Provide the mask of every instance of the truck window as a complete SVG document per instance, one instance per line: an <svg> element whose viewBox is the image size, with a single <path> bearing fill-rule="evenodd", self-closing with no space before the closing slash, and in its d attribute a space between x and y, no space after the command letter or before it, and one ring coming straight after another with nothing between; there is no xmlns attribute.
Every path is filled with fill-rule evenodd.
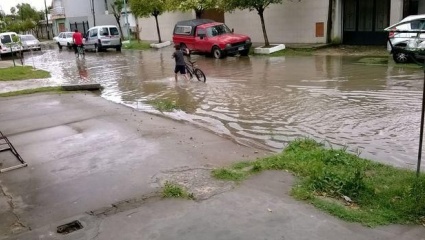
<svg viewBox="0 0 425 240"><path fill-rule="evenodd" d="M191 35L192 31L192 27L190 26L176 26L174 32L175 34L184 35Z"/></svg>

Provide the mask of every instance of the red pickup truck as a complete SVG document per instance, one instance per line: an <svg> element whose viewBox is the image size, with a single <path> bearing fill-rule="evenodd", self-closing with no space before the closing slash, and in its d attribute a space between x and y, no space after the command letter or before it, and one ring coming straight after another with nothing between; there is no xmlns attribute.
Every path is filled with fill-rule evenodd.
<svg viewBox="0 0 425 240"><path fill-rule="evenodd" d="M240 34L236 34L224 24L207 19L195 19L191 20L177 22L174 28L173 37L173 41L175 45L179 45L183 48L187 48L192 51L211 54L216 58L222 58L228 55L234 55L239 53L243 56L248 56L251 45L252 45L250 37Z"/></svg>

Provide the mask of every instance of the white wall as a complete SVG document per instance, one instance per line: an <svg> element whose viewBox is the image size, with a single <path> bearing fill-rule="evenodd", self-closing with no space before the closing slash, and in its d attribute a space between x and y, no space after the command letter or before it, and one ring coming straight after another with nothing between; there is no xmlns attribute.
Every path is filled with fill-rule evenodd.
<svg viewBox="0 0 425 240"><path fill-rule="evenodd" d="M398 22L402 19L403 13L403 0L391 0L390 13L390 25L394 24Z"/></svg>
<svg viewBox="0 0 425 240"><path fill-rule="evenodd" d="M281 4L275 5L270 5L264 12L266 28L270 43L322 43L326 42L326 28L328 12L328 0L304 0L300 2L296 1L285 1ZM230 28L234 28L235 33L242 33L250 36L253 42L263 43L264 40L259 16L256 11L249 12L248 10L238 11L231 13L225 13L225 22ZM324 32L324 37L316 37L315 32L316 22L323 22L325 27Z"/></svg>
<svg viewBox="0 0 425 240"><path fill-rule="evenodd" d="M418 10L418 14L425 14L425 0L418 0L418 5L419 3Z"/></svg>
<svg viewBox="0 0 425 240"><path fill-rule="evenodd" d="M163 41L171 41L173 32L174 26L178 21L187 20L195 18L194 13L190 12L168 12L158 16L158 20L160 29L161 37ZM141 29L140 36L142 40L154 41L158 41L158 37L157 32L155 18L151 17L149 18L139 18L139 29Z"/></svg>

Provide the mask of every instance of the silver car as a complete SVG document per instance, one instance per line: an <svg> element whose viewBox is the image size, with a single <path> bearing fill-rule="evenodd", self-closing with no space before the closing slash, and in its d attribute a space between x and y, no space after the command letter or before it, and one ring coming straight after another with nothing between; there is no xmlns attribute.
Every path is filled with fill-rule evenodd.
<svg viewBox="0 0 425 240"><path fill-rule="evenodd" d="M41 50L41 48L39 40L34 37L34 36L30 34L28 35L19 35L21 42L23 50L24 51L37 50Z"/></svg>
<svg viewBox="0 0 425 240"><path fill-rule="evenodd" d="M113 48L117 51L121 51L122 44L121 40L121 36L117 27L113 25L105 25L103 26L98 26L91 28L86 32L85 37L85 43L84 45L86 49L91 49L95 51L100 51L105 50L109 48Z"/></svg>

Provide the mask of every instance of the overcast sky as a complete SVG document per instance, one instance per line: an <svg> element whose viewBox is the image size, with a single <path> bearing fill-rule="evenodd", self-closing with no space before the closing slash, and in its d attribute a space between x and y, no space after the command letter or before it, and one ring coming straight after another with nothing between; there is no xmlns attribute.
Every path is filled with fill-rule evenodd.
<svg viewBox="0 0 425 240"><path fill-rule="evenodd" d="M38 10L44 10L44 0L0 0L0 9L1 9L7 14L11 13L10 12L11 7L17 7L15 6L19 3L28 3L33 7ZM52 0L45 0L48 8L52 1Z"/></svg>

